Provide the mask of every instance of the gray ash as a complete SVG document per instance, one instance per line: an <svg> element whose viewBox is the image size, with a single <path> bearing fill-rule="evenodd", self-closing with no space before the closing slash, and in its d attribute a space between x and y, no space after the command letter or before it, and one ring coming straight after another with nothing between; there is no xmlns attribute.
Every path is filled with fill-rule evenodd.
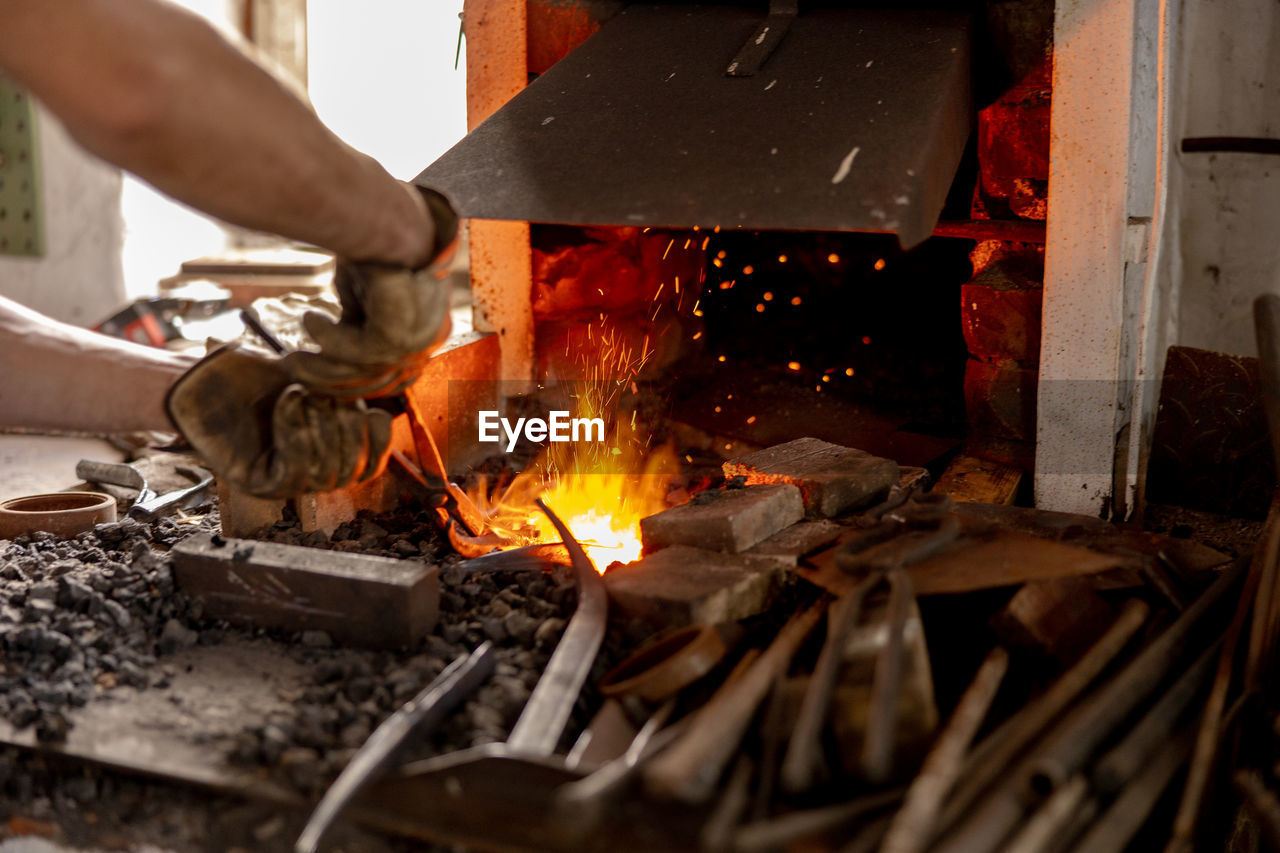
<svg viewBox="0 0 1280 853"><path fill-rule="evenodd" d="M68 540L42 532L0 545L0 716L19 729L33 725L40 740L63 741L70 727L66 712L89 702L95 694L122 684L142 689L151 685L157 655L172 641L185 642L189 634L187 601L175 589L167 548L186 536L217 525L217 513L208 514L198 524L180 525L167 518L147 525L128 518L101 526Z"/></svg>

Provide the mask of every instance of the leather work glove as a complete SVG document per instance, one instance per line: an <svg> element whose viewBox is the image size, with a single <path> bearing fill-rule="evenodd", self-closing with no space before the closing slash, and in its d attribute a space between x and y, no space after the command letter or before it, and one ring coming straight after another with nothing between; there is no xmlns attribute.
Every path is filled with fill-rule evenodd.
<svg viewBox="0 0 1280 853"><path fill-rule="evenodd" d="M384 468L389 453L391 418L388 412L367 408L362 400L337 399L312 392L292 380L279 358L262 355L234 346L226 346L205 357L174 383L165 400L168 414L185 438L214 471L234 485L254 495L267 498L285 498L309 491L326 491L374 477Z"/></svg>
<svg viewBox="0 0 1280 853"><path fill-rule="evenodd" d="M291 376L315 392L342 398L395 396L415 380L429 356L449 336L450 289L446 282L457 231L457 217L448 201L435 191L419 188L435 224L436 238L431 262L421 271L373 263L356 263L340 260L335 275L335 285L343 311L339 321L321 312L308 312L302 324L319 347L318 352L300 351L288 354L283 361Z"/></svg>

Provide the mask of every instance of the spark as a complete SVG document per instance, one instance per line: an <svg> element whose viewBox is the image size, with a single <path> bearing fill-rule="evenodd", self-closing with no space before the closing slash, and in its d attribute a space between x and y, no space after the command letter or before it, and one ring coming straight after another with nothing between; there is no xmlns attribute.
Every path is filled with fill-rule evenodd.
<svg viewBox="0 0 1280 853"><path fill-rule="evenodd" d="M744 275L749 275L753 274L754 270L753 265L745 265L742 271Z"/></svg>
<svg viewBox="0 0 1280 853"><path fill-rule="evenodd" d="M668 254L674 243L674 237L669 242L666 248L663 253L662 260L666 260Z"/></svg>
<svg viewBox="0 0 1280 853"><path fill-rule="evenodd" d="M788 256L785 254L780 254L778 257L778 262L781 264L785 264L788 260Z"/></svg>
<svg viewBox="0 0 1280 853"><path fill-rule="evenodd" d="M762 303L757 303L755 309L757 313L763 313L765 310L765 305Z"/></svg>
<svg viewBox="0 0 1280 853"><path fill-rule="evenodd" d="M722 363L726 361L726 357L724 355L720 355L717 360Z"/></svg>
<svg viewBox="0 0 1280 853"><path fill-rule="evenodd" d="M768 302L773 300L774 296L773 292L766 291L763 296L764 301Z"/></svg>
<svg viewBox="0 0 1280 853"><path fill-rule="evenodd" d="M886 261L883 259L877 259L873 266L876 271L881 271L885 269L886 265Z"/></svg>
<svg viewBox="0 0 1280 853"><path fill-rule="evenodd" d="M861 340L864 345L871 345L871 336L864 336Z"/></svg>
<svg viewBox="0 0 1280 853"><path fill-rule="evenodd" d="M802 304L801 297L797 296L790 299L790 304L793 306L798 306Z"/></svg>
<svg viewBox="0 0 1280 853"><path fill-rule="evenodd" d="M801 367L800 363L796 361L790 361L787 366L790 370L795 371L800 371Z"/></svg>
<svg viewBox="0 0 1280 853"><path fill-rule="evenodd" d="M847 368L845 371L845 375L850 377L854 376L855 372L853 368Z"/></svg>
<svg viewBox="0 0 1280 853"><path fill-rule="evenodd" d="M755 423L757 419L754 415L747 418L746 423L750 425Z"/></svg>
<svg viewBox="0 0 1280 853"><path fill-rule="evenodd" d="M839 255L835 253L830 253L827 258L828 262L833 265L839 263L840 259Z"/></svg>

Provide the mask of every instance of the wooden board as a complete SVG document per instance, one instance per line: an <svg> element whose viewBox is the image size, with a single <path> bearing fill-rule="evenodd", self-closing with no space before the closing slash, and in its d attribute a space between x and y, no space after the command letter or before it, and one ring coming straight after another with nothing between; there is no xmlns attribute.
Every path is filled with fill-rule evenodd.
<svg viewBox="0 0 1280 853"><path fill-rule="evenodd" d="M935 486L935 490L949 494L957 502L978 502L1002 505L1013 505L1023 478L1023 471L1015 467L964 454L960 454L952 461Z"/></svg>

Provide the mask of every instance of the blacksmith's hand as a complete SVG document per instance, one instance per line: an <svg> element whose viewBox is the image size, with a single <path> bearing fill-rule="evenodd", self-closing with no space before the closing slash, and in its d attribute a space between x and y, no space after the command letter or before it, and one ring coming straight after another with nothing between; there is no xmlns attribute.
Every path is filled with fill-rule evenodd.
<svg viewBox="0 0 1280 853"><path fill-rule="evenodd" d="M293 381L280 358L229 345L210 353L176 381L166 397L166 409L174 424L212 470L235 486L261 498L286 498L310 491L325 491L366 480L381 472L389 455L391 420L388 412L368 408L361 399L341 399L319 394Z"/></svg>
<svg viewBox="0 0 1280 853"><path fill-rule="evenodd" d="M303 325L319 347L318 352L300 351L288 355L284 362L292 377L312 391L341 398L396 396L417 378L430 354L449 336L450 291L447 279L457 234L457 216L444 195L419 187L435 229L432 259L424 269L416 270L379 264L339 260L334 283L343 309L340 321L320 312L309 312L303 319Z"/></svg>

